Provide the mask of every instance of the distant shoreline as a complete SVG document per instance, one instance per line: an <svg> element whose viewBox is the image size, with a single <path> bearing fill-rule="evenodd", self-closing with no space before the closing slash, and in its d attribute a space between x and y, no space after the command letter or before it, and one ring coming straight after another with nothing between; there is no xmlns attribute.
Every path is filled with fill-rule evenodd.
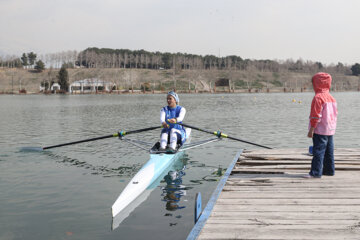
<svg viewBox="0 0 360 240"><path fill-rule="evenodd" d="M161 94L165 94L168 92L166 91L153 91L155 92L148 91L144 92L139 90L133 92L129 91L119 92L112 91L114 92L109 92L87 93L53 93L31 92L24 93L14 92L15 93L8 92L0 92L0 95L56 95L144 95ZM291 91L287 89L286 91L282 90L272 89L268 91L260 91L256 89L254 89L250 91L248 90L235 90L230 92L228 91L215 91L217 92L211 91L212 92L204 91L194 91L190 92L186 91L177 91L177 93L182 94L236 94L241 93L248 94L252 94L269 93L267 94L276 93L313 93L313 89L308 89L304 91ZM330 91L333 92L360 92L359 90L350 90L348 91Z"/></svg>
<svg viewBox="0 0 360 240"><path fill-rule="evenodd" d="M312 92L311 78L313 73L275 72L271 72L248 70L235 71L223 70L179 70L175 71L171 69L167 70L129 69L110 69L112 68L94 69L75 68L71 69L67 69L69 78L69 84L87 79L95 79L99 82L109 82L114 84L114 92L106 94L131 94L132 89L134 89L134 94L143 93L143 94L164 93L175 89L180 93L245 93L302 92ZM0 94L44 94L39 90L46 88L57 82L58 69L48 69L41 72L34 72L33 70L23 69L0 68ZM335 92L354 91L360 91L360 78L356 76L340 74L332 74L333 80L331 90ZM103 94L100 90L97 94ZM46 94L51 92L47 90Z"/></svg>

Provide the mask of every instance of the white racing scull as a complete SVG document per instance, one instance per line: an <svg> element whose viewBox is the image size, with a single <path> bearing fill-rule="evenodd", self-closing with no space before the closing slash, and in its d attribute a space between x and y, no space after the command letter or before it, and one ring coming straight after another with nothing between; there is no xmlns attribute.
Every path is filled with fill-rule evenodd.
<svg viewBox="0 0 360 240"><path fill-rule="evenodd" d="M202 145L208 143L221 140L221 138L214 138L190 144L191 129L187 127L186 132L187 139L184 145L179 147L176 152L172 153L168 153L164 151L159 151L159 141L150 149L150 158L148 161L130 181L121 193L112 206L112 216L115 217L120 213L149 187L158 179L162 177L166 174L165 170L175 161L184 155L184 151L188 149ZM141 145L146 145L146 143L140 141L136 141L123 138L120 138L143 149L146 149Z"/></svg>

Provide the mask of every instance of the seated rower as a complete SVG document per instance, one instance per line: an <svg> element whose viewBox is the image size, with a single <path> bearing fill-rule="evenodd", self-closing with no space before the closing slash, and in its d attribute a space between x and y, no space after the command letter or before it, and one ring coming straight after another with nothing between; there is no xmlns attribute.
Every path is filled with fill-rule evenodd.
<svg viewBox="0 0 360 240"><path fill-rule="evenodd" d="M165 150L167 146L168 142L168 138L170 137L169 150L176 151L176 148L178 141L182 144L186 141L186 135L184 127L174 123L181 123L185 117L186 111L184 107L178 105L179 103L179 97L175 92L171 91L167 95L167 100L168 106L162 108L160 112L160 120L163 127L161 134L160 143L160 150Z"/></svg>

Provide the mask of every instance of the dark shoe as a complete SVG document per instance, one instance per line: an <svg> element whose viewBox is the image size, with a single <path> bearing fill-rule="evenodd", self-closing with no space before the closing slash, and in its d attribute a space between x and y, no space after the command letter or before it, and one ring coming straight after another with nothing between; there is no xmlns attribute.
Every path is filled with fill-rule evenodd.
<svg viewBox="0 0 360 240"><path fill-rule="evenodd" d="M176 151L177 150L170 147L166 150L168 153L175 153Z"/></svg>

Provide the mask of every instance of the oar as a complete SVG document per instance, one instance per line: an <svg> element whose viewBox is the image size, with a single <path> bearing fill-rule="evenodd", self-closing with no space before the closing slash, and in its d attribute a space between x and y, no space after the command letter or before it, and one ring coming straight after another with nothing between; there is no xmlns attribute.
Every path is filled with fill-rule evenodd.
<svg viewBox="0 0 360 240"><path fill-rule="evenodd" d="M108 138L117 137L122 137L126 135L143 132L152 130L163 127L161 126L155 126L157 127L152 127L135 130L129 131L121 131L117 133L109 135L103 136L87 139L77 141L66 143L55 145L44 147L26 147L21 149L21 150L26 151L40 151L48 149L54 148L81 143L99 140Z"/></svg>
<svg viewBox="0 0 360 240"><path fill-rule="evenodd" d="M197 127L182 123L177 123L180 125L203 132L215 135L219 137L219 138L221 137L230 139L242 142L253 145L268 149L272 149L273 148L262 145L254 143L237 138L229 136L225 134L220 132L221 131L214 131L214 132L202 129Z"/></svg>

